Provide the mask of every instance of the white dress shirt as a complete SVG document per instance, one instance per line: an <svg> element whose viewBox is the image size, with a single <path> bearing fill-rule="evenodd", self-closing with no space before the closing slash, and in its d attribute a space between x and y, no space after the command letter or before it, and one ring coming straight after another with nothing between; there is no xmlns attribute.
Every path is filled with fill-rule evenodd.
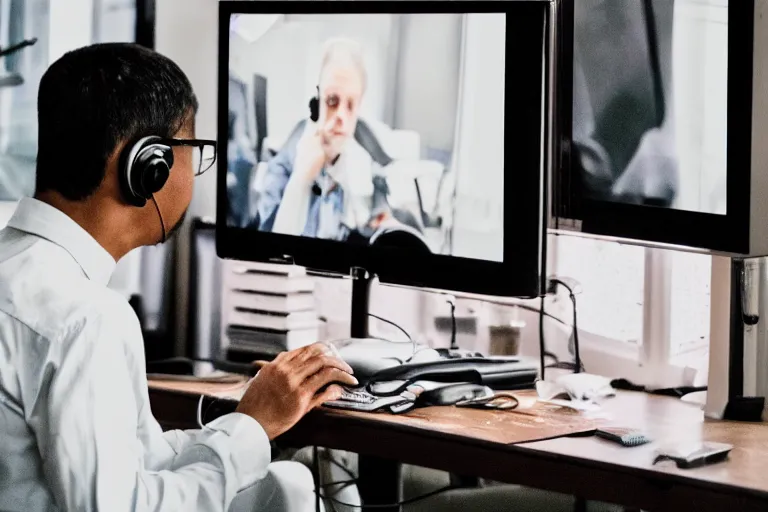
<svg viewBox="0 0 768 512"><path fill-rule="evenodd" d="M266 475L272 452L265 432L253 418L237 413L224 416L198 431L164 433L152 415L148 398L143 343L137 318L125 299L106 287L116 262L86 231L59 210L34 199L23 199L6 228L0 232L0 511L225 511L238 492L253 485Z"/></svg>

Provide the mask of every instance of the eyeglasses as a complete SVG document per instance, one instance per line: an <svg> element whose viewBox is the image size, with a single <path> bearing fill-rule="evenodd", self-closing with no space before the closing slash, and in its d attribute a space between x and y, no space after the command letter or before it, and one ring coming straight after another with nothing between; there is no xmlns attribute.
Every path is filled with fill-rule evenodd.
<svg viewBox="0 0 768 512"><path fill-rule="evenodd" d="M178 146L198 148L198 151L193 151L193 168L196 169L195 176L199 176L211 168L216 161L217 151L217 142L213 140L195 139L178 139L173 138L169 139L164 139L160 142L172 147Z"/></svg>

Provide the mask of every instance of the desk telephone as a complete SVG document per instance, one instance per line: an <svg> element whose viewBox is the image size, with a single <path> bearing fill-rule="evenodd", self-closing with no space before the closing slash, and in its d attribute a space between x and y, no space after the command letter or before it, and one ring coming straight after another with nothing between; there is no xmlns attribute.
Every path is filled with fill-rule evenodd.
<svg viewBox="0 0 768 512"><path fill-rule="evenodd" d="M442 350L437 352L441 358L431 361L416 363L401 362L394 358L344 358L352 368L361 385L358 389L346 389L341 399L325 404L330 407L365 411L388 410L393 413L401 413L420 405L418 393L424 388L418 383L428 383L435 388L436 384L457 384L462 383L475 384L477 388L496 390L517 390L532 388L538 375L538 368L534 363L517 357L483 357L476 353Z"/></svg>

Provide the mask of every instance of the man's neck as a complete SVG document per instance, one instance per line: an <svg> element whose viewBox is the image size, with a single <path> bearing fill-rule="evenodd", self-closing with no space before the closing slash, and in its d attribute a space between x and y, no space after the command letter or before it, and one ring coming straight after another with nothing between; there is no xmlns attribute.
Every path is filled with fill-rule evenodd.
<svg viewBox="0 0 768 512"><path fill-rule="evenodd" d="M142 244L137 241L135 236L136 230L126 228L129 217L125 211L119 212L117 207L106 200L94 199L87 199L83 201L70 201L56 193L44 192L35 195L35 199L46 203L63 212L87 232L117 261L118 261L129 252Z"/></svg>

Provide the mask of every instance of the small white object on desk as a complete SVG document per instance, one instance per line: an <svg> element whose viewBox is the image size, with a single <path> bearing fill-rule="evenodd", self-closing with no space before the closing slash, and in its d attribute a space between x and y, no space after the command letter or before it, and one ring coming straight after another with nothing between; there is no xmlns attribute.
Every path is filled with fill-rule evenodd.
<svg viewBox="0 0 768 512"><path fill-rule="evenodd" d="M581 373L565 375L557 378L555 382L539 381L535 384L540 401L574 409L581 411L596 411L600 409L599 401L605 398L614 397L616 393L608 378L590 374Z"/></svg>

